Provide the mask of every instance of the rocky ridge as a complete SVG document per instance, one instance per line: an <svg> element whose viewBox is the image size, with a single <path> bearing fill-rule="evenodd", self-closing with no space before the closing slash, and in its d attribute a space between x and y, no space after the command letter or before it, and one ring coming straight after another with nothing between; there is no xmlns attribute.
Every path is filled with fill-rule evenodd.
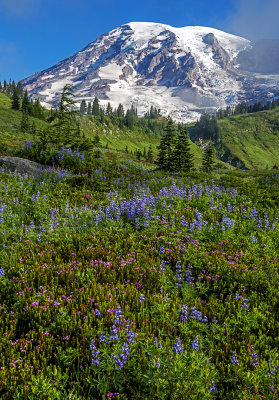
<svg viewBox="0 0 279 400"><path fill-rule="evenodd" d="M140 115L146 112L152 105L160 109L163 115L171 114L174 119L186 122L195 121L202 112L213 112L217 109L243 101L252 102L267 100L279 96L279 73L268 74L262 69L258 72L256 67L251 67L251 60L254 56L252 43L246 39L211 28L201 27L189 27L177 28L157 23L136 22L123 25L101 36L82 50L52 67L23 80L22 84L34 98L38 97L43 104L48 107L57 106L63 86L68 83L74 85L77 103L84 99L91 102L96 95L104 106L109 102L116 108L120 102L127 108L134 104Z"/></svg>

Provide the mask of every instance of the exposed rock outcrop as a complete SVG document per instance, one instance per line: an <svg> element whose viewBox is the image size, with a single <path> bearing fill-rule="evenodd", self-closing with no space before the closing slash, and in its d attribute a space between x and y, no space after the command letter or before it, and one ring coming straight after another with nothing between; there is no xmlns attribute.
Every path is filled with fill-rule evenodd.
<svg viewBox="0 0 279 400"><path fill-rule="evenodd" d="M43 165L36 162L21 158L17 157L5 156L0 156L0 166L6 166L9 170L14 171L22 175L26 174L31 177L36 177L41 174L43 170L47 167Z"/></svg>
<svg viewBox="0 0 279 400"><path fill-rule="evenodd" d="M101 36L77 53L53 66L22 81L23 87L35 98L39 98L43 105L50 108L59 104L61 92L65 84L72 84L75 88L75 98L78 103L83 100L92 101L97 95L102 106L107 106L108 101L114 109L121 103L125 109L135 106L139 115L144 115L151 105L160 109L163 116L171 115L173 119L185 122L195 122L204 111L210 113L228 105L232 106L242 101L251 102L264 101L279 96L278 41L273 41L255 46L248 40L213 28L194 26L178 28L158 23L134 22L118 27Z"/></svg>

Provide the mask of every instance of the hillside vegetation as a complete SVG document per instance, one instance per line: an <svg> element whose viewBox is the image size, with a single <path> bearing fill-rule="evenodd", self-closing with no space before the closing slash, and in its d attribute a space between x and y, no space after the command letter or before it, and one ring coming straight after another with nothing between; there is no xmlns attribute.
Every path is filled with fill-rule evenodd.
<svg viewBox="0 0 279 400"><path fill-rule="evenodd" d="M224 161L233 161L235 165L249 169L260 169L271 168L275 165L279 166L279 106L273 110L262 111L251 114L245 114L234 116L218 121L219 129L219 143L217 146L218 152Z"/></svg>
<svg viewBox="0 0 279 400"><path fill-rule="evenodd" d="M41 160L45 165L51 165L34 178L9 171L3 166L0 171L0 398L4 400L80 400L112 398L116 400L217 400L277 399L279 394L279 324L278 320L279 300L278 284L279 272L278 250L279 242L279 175L273 171L223 171L207 173L200 170L157 170L151 162L134 163L128 147L155 144L160 137L156 130L146 130L147 121L135 119L131 127L125 126L124 118L84 115L81 121L68 107L70 101L64 98L56 117L56 125L42 121L33 121L52 129L32 135L17 131L21 111L11 112L8 101L3 97L3 124L10 126L7 138L12 142L37 137L36 144L27 141L24 147L7 153ZM175 152L169 151L174 125L168 119L164 137L169 142L159 148L169 162ZM187 131L181 130L180 141L186 149ZM165 122L159 119L151 124L154 128ZM120 146L106 150L107 144ZM96 146L92 150L91 137Z"/></svg>
<svg viewBox="0 0 279 400"><path fill-rule="evenodd" d="M94 142L97 135L100 140L96 145L100 152L110 152L122 154L123 159L137 159L136 154L137 150L141 152L140 160L144 162L143 154L148 152L150 145L155 159L158 153L157 147L164 132L165 120L160 119L146 122L145 118L136 118L132 128L127 127L123 122L124 118L111 118L107 116L98 117L91 115L82 115L80 123L80 127L82 134L89 138ZM44 120L29 116L29 129L24 133L20 128L22 116L21 111L11 109L12 99L4 93L0 93L0 150L6 147L23 145L27 139L32 141L36 140L36 134L32 133L32 128L38 131L46 129L50 127L51 123L47 121L49 118L46 111ZM194 155L194 162L196 167L202 166L202 150L195 144L191 142L191 150Z"/></svg>
<svg viewBox="0 0 279 400"><path fill-rule="evenodd" d="M22 132L20 128L22 115L21 111L12 110L11 107L12 101L10 97L3 93L0 93L0 145L5 145L12 146L17 145L22 142L26 140L30 140L32 138L32 134L27 132ZM41 120L36 118L30 117L30 129L34 122L36 129L42 129L47 127L49 125L47 123Z"/></svg>

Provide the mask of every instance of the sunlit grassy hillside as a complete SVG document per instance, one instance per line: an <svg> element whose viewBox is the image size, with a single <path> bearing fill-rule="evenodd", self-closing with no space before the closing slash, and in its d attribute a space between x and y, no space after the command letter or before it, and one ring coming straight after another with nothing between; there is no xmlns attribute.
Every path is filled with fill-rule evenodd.
<svg viewBox="0 0 279 400"><path fill-rule="evenodd" d="M234 116L218 121L220 129L220 135L221 145L219 144L218 148L219 155L224 156L224 159L229 161L233 159L239 160L239 165L251 169L260 169L271 168L275 165L279 166L279 107L273 110L263 111L251 114L245 114Z"/></svg>

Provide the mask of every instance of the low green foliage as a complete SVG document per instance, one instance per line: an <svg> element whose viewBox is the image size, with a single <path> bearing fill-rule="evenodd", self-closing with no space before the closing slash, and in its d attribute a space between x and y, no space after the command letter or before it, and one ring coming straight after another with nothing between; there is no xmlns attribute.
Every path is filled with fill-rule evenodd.
<svg viewBox="0 0 279 400"><path fill-rule="evenodd" d="M110 398L119 399L186 399L275 399L278 395L279 371L278 310L279 300L278 285L279 269L278 256L279 237L278 210L279 176L273 172L230 172L212 175L196 172L168 175L158 171L147 171L132 162L120 164L117 160L106 157L104 152L102 159L85 157L82 164L73 166L68 170L54 170L46 172L36 179L26 178L2 169L0 173L0 284L0 399L72 399L77 400Z"/></svg>

